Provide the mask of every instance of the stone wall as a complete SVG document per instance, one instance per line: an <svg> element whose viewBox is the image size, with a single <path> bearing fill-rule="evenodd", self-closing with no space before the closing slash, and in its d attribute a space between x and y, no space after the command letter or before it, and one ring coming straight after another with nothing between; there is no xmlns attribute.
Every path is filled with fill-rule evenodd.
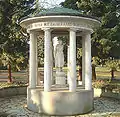
<svg viewBox="0 0 120 117"><path fill-rule="evenodd" d="M18 87L8 87L0 89L0 98L5 97L13 96L20 95L26 95L27 93L27 86L22 86Z"/></svg>

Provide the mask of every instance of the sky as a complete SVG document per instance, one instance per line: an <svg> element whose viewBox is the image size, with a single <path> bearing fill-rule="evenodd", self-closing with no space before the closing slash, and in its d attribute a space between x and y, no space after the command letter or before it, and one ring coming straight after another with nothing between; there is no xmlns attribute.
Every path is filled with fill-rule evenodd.
<svg viewBox="0 0 120 117"><path fill-rule="evenodd" d="M64 0L39 0L41 6L46 7L44 8L49 8L57 6L59 6L60 3L66 1Z"/></svg>

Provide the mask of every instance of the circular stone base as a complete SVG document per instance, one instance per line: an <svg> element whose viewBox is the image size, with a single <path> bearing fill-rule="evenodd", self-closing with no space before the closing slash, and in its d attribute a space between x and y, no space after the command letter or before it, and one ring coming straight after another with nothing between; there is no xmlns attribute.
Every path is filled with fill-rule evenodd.
<svg viewBox="0 0 120 117"><path fill-rule="evenodd" d="M46 92L42 91L39 89L34 89L28 88L27 100L27 104L28 108L29 109L35 112L42 113L50 115L74 115L87 113L93 110L93 91L91 90L82 90L82 89L78 92L69 92L68 90L60 91L56 91Z"/></svg>

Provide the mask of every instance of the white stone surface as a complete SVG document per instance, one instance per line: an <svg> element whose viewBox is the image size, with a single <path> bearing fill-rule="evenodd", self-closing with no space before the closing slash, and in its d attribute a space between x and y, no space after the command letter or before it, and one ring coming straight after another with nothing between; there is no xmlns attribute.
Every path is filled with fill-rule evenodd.
<svg viewBox="0 0 120 117"><path fill-rule="evenodd" d="M55 58L55 66L56 68L60 68L64 67L64 56L63 49L63 45L61 40L59 40L57 45L56 46L54 54Z"/></svg>
<svg viewBox="0 0 120 117"><path fill-rule="evenodd" d="M29 110L25 107L26 105L26 96L22 95L20 96L16 96L4 98L0 98L0 117L61 117L59 116L49 116L41 114L36 113ZM72 116L61 116L64 117L119 117L120 115L120 101L118 100L106 98L102 98L96 97L98 98L94 98L94 110L88 114Z"/></svg>
<svg viewBox="0 0 120 117"><path fill-rule="evenodd" d="M92 88L92 73L91 60L91 32L87 31L89 32L86 32L84 36L85 42L85 89L87 90L91 90Z"/></svg>
<svg viewBox="0 0 120 117"><path fill-rule="evenodd" d="M69 91L74 92L76 91L76 79L77 75L76 70L76 29L70 29L69 33L70 37L70 69L69 67L70 73L69 71L70 75L69 73L70 76L69 81Z"/></svg>
<svg viewBox="0 0 120 117"><path fill-rule="evenodd" d="M65 73L63 72L58 72L60 71L56 72L55 83L56 84L65 85L66 84L66 80Z"/></svg>
<svg viewBox="0 0 120 117"><path fill-rule="evenodd" d="M70 47L68 45L67 50L67 69L68 67L67 74L67 84L69 84L70 74L70 68L69 70L70 64Z"/></svg>
<svg viewBox="0 0 120 117"><path fill-rule="evenodd" d="M83 85L82 81L78 81L78 85Z"/></svg>
<svg viewBox="0 0 120 117"><path fill-rule="evenodd" d="M51 29L49 28L45 28L47 29L44 29L45 34L44 35L44 49L45 47L44 52L44 91L50 91L51 89L51 78L52 80L51 75L52 77L51 72L52 72L51 67L51 60L50 62L51 54Z"/></svg>
<svg viewBox="0 0 120 117"><path fill-rule="evenodd" d="M65 73L63 72L64 62L64 58L63 47L62 40L58 40L58 44L56 45L54 53L55 63L56 71L55 84L59 84L62 85L66 84L66 82Z"/></svg>
<svg viewBox="0 0 120 117"><path fill-rule="evenodd" d="M29 81L29 87L34 88L36 87L37 79L37 45L36 47L37 43L37 37L34 31L30 31L30 52L29 59L30 57L29 65L30 63L29 71L30 69L29 74L30 72Z"/></svg>
<svg viewBox="0 0 120 117"><path fill-rule="evenodd" d="M98 27L100 25L100 21L90 18L83 17L73 16L64 16L58 15L60 16L43 16L31 18L26 19L21 21L20 24L20 25L28 30L28 31L38 29L38 30L42 28L64 28L68 29L69 28L74 28L72 27L82 30L90 30L92 31L94 27Z"/></svg>
<svg viewBox="0 0 120 117"><path fill-rule="evenodd" d="M82 89L78 92L69 92L69 90L64 90L66 89L60 90L59 89L51 92L46 92L42 91L39 89L32 89L28 88L28 92L29 96L27 101L28 109L29 109L35 112L48 114L49 115L66 115L70 116L71 115L82 114L87 113L93 110L93 91L88 90L84 90Z"/></svg>

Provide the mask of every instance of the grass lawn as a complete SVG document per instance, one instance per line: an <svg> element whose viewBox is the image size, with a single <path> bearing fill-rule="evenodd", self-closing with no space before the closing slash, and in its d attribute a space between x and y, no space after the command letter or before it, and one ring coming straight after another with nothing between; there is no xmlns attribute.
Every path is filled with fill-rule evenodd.
<svg viewBox="0 0 120 117"><path fill-rule="evenodd" d="M110 70L108 68L104 67L96 67L96 73L97 79L109 79L111 77ZM23 72L12 72L12 76L16 78L14 79L19 79L23 80L24 79L28 79L28 73L25 71L21 71ZM8 74L7 71L2 72L4 71L0 71L0 78L4 77L3 78L5 77L6 79ZM120 79L120 68L119 70L115 72L115 78ZM42 72L43 75L43 71L44 69L43 68L39 68L39 71ZM64 67L63 69L66 73L67 71L67 67ZM55 67L54 70L55 72Z"/></svg>
<svg viewBox="0 0 120 117"><path fill-rule="evenodd" d="M107 79L111 78L111 76L110 69L109 69L105 67L96 67L96 75L98 79L106 79L107 77ZM115 70L115 77L116 79L120 79L120 70L119 68L116 72Z"/></svg>
<svg viewBox="0 0 120 117"><path fill-rule="evenodd" d="M24 71L20 72L12 72L12 76L14 81L19 82L16 84L17 83L12 84L6 83L8 82L1 83L3 82L0 82L0 88L4 87L17 86L22 85L21 82L24 86L25 84L24 83L26 83L28 82L28 72ZM104 67L96 67L96 73L97 79L101 79L99 80L104 79L110 79L111 77L110 70L108 68ZM7 80L8 79L7 76L8 75L7 71L0 71L0 81L2 78L2 77L6 78L6 82ZM120 70L119 70L115 72L115 79L120 79ZM43 75L44 69L43 68L39 68L39 70ZM64 70L67 75L67 67L66 67L62 70ZM55 69L53 69L53 70L55 74ZM118 83L117 84L118 85L119 84L120 86L120 82ZM116 85L116 83L114 83L115 85ZM78 72L77 75L78 77Z"/></svg>

